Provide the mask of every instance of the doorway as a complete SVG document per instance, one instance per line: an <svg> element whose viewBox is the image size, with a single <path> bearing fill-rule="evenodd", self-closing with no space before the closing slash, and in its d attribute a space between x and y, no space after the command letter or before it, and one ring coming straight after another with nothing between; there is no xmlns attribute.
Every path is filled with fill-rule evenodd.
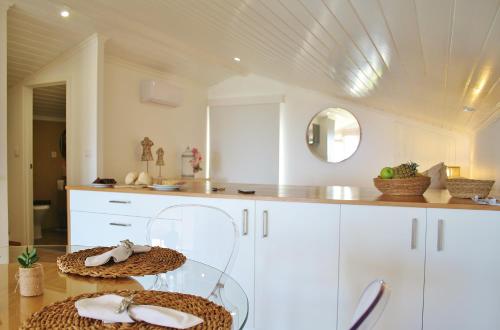
<svg viewBox="0 0 500 330"><path fill-rule="evenodd" d="M55 85L33 88L33 153L32 157L33 210L33 233L34 243L38 245L63 245L67 243L66 194L65 190L66 180L66 84Z"/></svg>

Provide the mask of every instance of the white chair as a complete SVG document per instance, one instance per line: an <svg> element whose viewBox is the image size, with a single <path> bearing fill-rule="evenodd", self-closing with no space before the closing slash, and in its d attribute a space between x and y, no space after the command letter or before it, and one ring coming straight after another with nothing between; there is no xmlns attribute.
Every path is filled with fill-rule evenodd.
<svg viewBox="0 0 500 330"><path fill-rule="evenodd" d="M158 246L171 248L181 252L190 259L207 264L225 273L230 273L238 249L239 231L234 219L226 212L216 207L194 204L179 204L162 209L148 222L147 239L151 246Z"/></svg>
<svg viewBox="0 0 500 330"><path fill-rule="evenodd" d="M234 318L239 313L233 313L238 308L231 303L231 298L225 296L224 283L226 278L223 274L230 274L238 251L239 231L234 219L226 212L218 208L210 206L193 204L181 204L164 208L159 212L148 222L147 231L147 240L151 246L158 246L171 248L183 253L189 259L204 263L223 272L215 277L208 274L200 274L203 278L190 279L186 278L181 281L171 281L167 273L156 276L155 280L150 289L168 291L178 291L179 287L183 285L183 281L189 281L192 285L196 282L197 287L194 293L207 298L223 306L230 311ZM192 264L187 267L197 267Z"/></svg>
<svg viewBox="0 0 500 330"><path fill-rule="evenodd" d="M384 310L390 295L390 288L383 280L375 280L368 285L363 292L360 298L351 323L349 330L368 330L373 328Z"/></svg>

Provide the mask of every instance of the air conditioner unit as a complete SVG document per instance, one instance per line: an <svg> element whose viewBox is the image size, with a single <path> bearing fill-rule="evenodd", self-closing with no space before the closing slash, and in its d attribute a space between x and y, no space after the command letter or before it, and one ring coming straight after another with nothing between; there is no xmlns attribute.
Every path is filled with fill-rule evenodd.
<svg viewBox="0 0 500 330"><path fill-rule="evenodd" d="M183 90L164 81L154 80L142 80L141 83L141 101L161 104L170 106L171 107L177 107L181 105L183 100Z"/></svg>

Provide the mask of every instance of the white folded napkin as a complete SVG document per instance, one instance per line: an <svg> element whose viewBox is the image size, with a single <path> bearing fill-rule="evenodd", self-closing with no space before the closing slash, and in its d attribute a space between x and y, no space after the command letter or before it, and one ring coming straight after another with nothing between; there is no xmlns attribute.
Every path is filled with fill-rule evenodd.
<svg viewBox="0 0 500 330"><path fill-rule="evenodd" d="M74 302L80 316L94 319L101 320L105 323L113 323L117 322L128 323L132 323L136 321L143 321L151 324L179 329L186 329L198 325L204 320L193 315L168 308L151 305L130 305L127 309L120 313L117 312L124 298L124 297L113 294L108 294L93 298L85 298Z"/></svg>
<svg viewBox="0 0 500 330"><path fill-rule="evenodd" d="M112 258L115 263L121 262L126 260L134 253L142 253L147 252L151 250L150 246L135 245L128 240L124 240L126 241L121 241L121 244L115 248L99 255L88 257L85 260L85 267L93 267L103 265L110 261Z"/></svg>

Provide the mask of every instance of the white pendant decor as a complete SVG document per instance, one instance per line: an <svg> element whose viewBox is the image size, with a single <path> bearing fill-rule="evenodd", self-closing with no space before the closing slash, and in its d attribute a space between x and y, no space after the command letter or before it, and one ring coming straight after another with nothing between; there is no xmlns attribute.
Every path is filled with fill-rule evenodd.
<svg viewBox="0 0 500 330"><path fill-rule="evenodd" d="M194 156L190 147L187 147L185 151L183 153L181 159L182 157L182 177L194 177L194 173L192 163L194 159Z"/></svg>

